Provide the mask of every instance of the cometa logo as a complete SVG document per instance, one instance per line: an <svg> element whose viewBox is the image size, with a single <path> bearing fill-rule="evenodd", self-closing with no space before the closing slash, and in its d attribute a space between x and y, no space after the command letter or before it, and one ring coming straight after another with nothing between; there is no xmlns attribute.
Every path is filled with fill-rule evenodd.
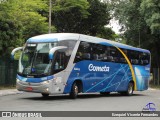
<svg viewBox="0 0 160 120"><path fill-rule="evenodd" d="M99 66L94 66L93 64L89 64L88 68L90 72L91 71L96 71L105 72L109 72L110 67L105 66L107 65L101 67Z"/></svg>

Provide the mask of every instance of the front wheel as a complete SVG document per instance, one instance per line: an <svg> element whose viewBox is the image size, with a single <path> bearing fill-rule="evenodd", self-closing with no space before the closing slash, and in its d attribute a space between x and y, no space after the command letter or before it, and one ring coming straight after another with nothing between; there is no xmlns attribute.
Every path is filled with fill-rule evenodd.
<svg viewBox="0 0 160 120"><path fill-rule="evenodd" d="M78 95L78 90L79 92L77 84L76 85L76 81L72 86L70 94L70 96L72 99L76 99Z"/></svg>

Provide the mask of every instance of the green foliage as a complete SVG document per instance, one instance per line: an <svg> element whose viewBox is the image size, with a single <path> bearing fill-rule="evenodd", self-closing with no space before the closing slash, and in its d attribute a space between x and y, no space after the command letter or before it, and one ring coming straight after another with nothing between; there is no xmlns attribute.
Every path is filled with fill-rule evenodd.
<svg viewBox="0 0 160 120"><path fill-rule="evenodd" d="M105 29L104 26L108 24L109 24L110 18L111 20L108 8L108 4L101 2L99 1L101 0L88 0L88 1L90 5L89 9L88 10L88 11L90 14L87 19L86 18L82 24L83 28L84 26L84 34L87 34L95 36Z"/></svg>
<svg viewBox="0 0 160 120"><path fill-rule="evenodd" d="M131 44L131 45L143 48L148 49L151 51L152 55L152 66L155 67L160 67L160 58L159 54L160 42L159 43L160 35L160 4L158 0L112 0L110 4L110 6L114 12L114 17L119 20L120 24L122 25L122 29L125 31L124 34L125 37L127 41L127 44Z"/></svg>
<svg viewBox="0 0 160 120"><path fill-rule="evenodd" d="M76 10L77 8L78 13L80 13L79 17L80 16L81 16L85 18L88 17L88 12L86 10L88 9L89 5L87 1L85 0L56 0L55 3L55 4L54 8L53 8L55 12L62 11L66 12L66 11L70 12L68 11Z"/></svg>
<svg viewBox="0 0 160 120"><path fill-rule="evenodd" d="M142 14L143 16L144 14L144 18L148 26L150 27L152 34L156 34L160 35L160 4L159 0L142 0L141 6L140 7L140 11Z"/></svg>
<svg viewBox="0 0 160 120"><path fill-rule="evenodd" d="M54 6L53 9L53 15L52 13L53 19L52 17L53 23L56 27L58 32L77 32L81 31L81 23L83 19L88 17L89 13L87 10L89 7L89 5L87 1L85 0L56 0L54 4L52 5Z"/></svg>
<svg viewBox="0 0 160 120"><path fill-rule="evenodd" d="M53 8L54 13L52 14L53 18L52 17L53 23L56 27L58 32L69 32L78 33L87 34L95 36L102 33L98 33L101 32L104 28L104 26L108 24L110 19L110 16L107 8L107 4L103 3L98 0L60 0L56 0L54 6L54 10Z"/></svg>
<svg viewBox="0 0 160 120"><path fill-rule="evenodd" d="M17 51L16 53L15 51L14 60L19 60L20 56L22 52L23 51Z"/></svg>
<svg viewBox="0 0 160 120"><path fill-rule="evenodd" d="M0 19L0 29L1 27L0 32L0 54L3 55L6 53L10 52L11 49L14 49L12 48L17 46L15 45L19 45L22 44L23 40L20 39L22 35L21 32L21 30L22 26L18 24L16 24L12 21L8 19Z"/></svg>
<svg viewBox="0 0 160 120"><path fill-rule="evenodd" d="M26 40L30 37L41 34L47 33L48 31L48 23L49 15L48 17L49 4L49 0L4 0L0 2L0 55L9 54L13 48L20 46L22 46ZM108 3L101 2L100 0L52 0L52 32L66 32L79 33L102 37L105 38L110 39L114 39L115 35L115 33L109 28L105 28L104 26L108 24L110 19L111 19L108 6Z"/></svg>
<svg viewBox="0 0 160 120"><path fill-rule="evenodd" d="M116 40L115 39L117 36L114 31L113 32L110 28L104 27L103 26L101 30L100 28L100 32L99 30L97 36L103 38L112 40Z"/></svg>
<svg viewBox="0 0 160 120"><path fill-rule="evenodd" d="M46 22L47 18L42 16L39 12L47 9L47 4L42 0L7 0L7 1L0 3L0 53L3 54L1 53L6 54L11 52L9 51L15 47L24 45L25 40L32 36L39 35L37 34L47 33L48 29L48 23Z"/></svg>

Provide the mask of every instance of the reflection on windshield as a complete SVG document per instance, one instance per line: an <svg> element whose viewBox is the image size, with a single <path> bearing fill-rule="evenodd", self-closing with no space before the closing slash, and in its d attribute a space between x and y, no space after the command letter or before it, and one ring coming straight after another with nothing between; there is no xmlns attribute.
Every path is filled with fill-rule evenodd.
<svg viewBox="0 0 160 120"><path fill-rule="evenodd" d="M18 72L25 75L48 75L46 74L50 73L51 64L51 60L50 62L49 59L48 54L50 49L56 46L56 43L40 43L36 44L27 44L27 46L24 51L21 58L19 65L19 68Z"/></svg>

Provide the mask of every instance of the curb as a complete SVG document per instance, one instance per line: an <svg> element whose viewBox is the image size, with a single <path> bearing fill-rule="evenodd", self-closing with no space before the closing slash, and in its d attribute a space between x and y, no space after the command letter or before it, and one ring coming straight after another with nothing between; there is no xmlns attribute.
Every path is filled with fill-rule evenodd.
<svg viewBox="0 0 160 120"><path fill-rule="evenodd" d="M154 90L158 90L159 89L151 88L149 86L148 90L152 90L150 91Z"/></svg>
<svg viewBox="0 0 160 120"><path fill-rule="evenodd" d="M7 89L5 90L0 90L0 96L4 96L9 95L20 94L24 92L19 91L16 89Z"/></svg>

